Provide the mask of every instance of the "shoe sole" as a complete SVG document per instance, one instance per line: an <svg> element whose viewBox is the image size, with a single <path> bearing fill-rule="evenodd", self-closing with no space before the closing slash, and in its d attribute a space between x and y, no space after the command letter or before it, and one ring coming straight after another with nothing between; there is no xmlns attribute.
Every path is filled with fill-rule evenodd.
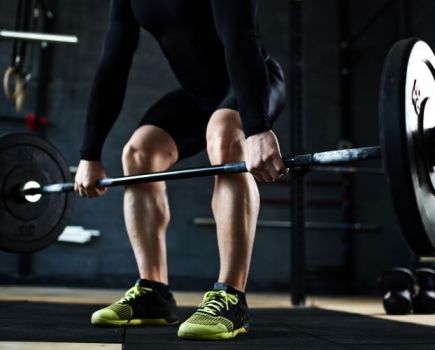
<svg viewBox="0 0 435 350"><path fill-rule="evenodd" d="M248 332L247 328L243 327L240 328L231 332L203 335L205 334L199 334L184 332L178 332L178 337L183 339L200 340L222 340L235 338L238 334L243 334L248 333Z"/></svg>
<svg viewBox="0 0 435 350"><path fill-rule="evenodd" d="M115 326L133 326L152 325L156 325L167 326L179 324L179 320L155 319L143 319L121 320L113 320L99 319L97 320L91 320L92 325L97 326L104 326L108 327Z"/></svg>

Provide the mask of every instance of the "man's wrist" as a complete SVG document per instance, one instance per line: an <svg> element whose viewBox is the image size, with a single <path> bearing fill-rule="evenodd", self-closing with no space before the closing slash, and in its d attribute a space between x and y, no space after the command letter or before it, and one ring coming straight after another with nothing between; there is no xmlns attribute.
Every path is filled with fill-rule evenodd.
<svg viewBox="0 0 435 350"><path fill-rule="evenodd" d="M87 150L82 149L80 152L80 158L81 160L92 161L100 162L101 160L101 152L91 152Z"/></svg>
<svg viewBox="0 0 435 350"><path fill-rule="evenodd" d="M259 134L270 130L270 126L265 123L258 123L257 125L253 125L245 126L244 129L245 137L248 138L257 134Z"/></svg>

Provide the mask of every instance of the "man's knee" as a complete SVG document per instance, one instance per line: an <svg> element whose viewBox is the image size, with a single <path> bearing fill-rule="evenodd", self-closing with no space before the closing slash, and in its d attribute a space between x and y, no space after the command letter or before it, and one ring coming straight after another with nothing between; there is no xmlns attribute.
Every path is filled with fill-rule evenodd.
<svg viewBox="0 0 435 350"><path fill-rule="evenodd" d="M230 118L225 118L225 116L221 118L217 117L215 121L211 120L207 130L207 150L209 158L212 164L217 164L244 160L244 150L245 136L238 119Z"/></svg>
<svg viewBox="0 0 435 350"><path fill-rule="evenodd" d="M243 160L244 150L243 152L245 139L242 132L242 136L236 132L223 132L225 133L211 135L211 137L207 139L207 150L210 161L213 164L220 164L230 162L234 162Z"/></svg>
<svg viewBox="0 0 435 350"><path fill-rule="evenodd" d="M142 169L146 171L149 170L151 163L152 155L145 150L138 147L130 142L129 142L123 147L122 157L122 161L124 172L128 174L131 170L136 169Z"/></svg>
<svg viewBox="0 0 435 350"><path fill-rule="evenodd" d="M158 135L150 135L145 133L135 132L123 149L122 156L122 161L124 172L127 175L142 172L149 172L164 171L177 161L177 152L175 144Z"/></svg>
<svg viewBox="0 0 435 350"><path fill-rule="evenodd" d="M132 175L142 173L161 171L166 170L171 161L160 152L156 152L154 148L136 144L130 140L123 148L122 161L125 175ZM152 182L148 183L142 183L126 185L126 193L133 193L139 190L141 194L141 203L145 202L147 210L152 215L154 223L164 226L168 224L170 217L168 204L165 195L165 184L162 182ZM129 205L127 210L134 212L142 206Z"/></svg>

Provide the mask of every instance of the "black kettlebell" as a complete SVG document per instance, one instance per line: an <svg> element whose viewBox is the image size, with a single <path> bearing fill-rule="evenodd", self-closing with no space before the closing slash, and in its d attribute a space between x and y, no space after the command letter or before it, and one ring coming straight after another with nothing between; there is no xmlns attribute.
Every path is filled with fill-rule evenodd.
<svg viewBox="0 0 435 350"><path fill-rule="evenodd" d="M383 293L383 305L387 314L400 315L409 314L412 310L413 306L412 301L412 297L414 294L415 278L411 271L405 268L400 268L398 267L384 272L380 278L380 287Z"/></svg>
<svg viewBox="0 0 435 350"><path fill-rule="evenodd" d="M416 279L417 288L417 292L414 296L412 300L413 304L414 313L419 314L435 314L435 272L433 269L425 268L421 268L414 271L414 275Z"/></svg>

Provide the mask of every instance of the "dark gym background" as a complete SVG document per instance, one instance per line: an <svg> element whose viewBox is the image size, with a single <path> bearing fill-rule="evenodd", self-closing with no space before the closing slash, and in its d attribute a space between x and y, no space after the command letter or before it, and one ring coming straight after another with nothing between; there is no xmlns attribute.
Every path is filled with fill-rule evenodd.
<svg viewBox="0 0 435 350"><path fill-rule="evenodd" d="M349 140L353 146L378 145L378 87L383 61L393 43L405 35L419 36L435 48L435 29L433 25L435 2L428 0L409 1L349 0L305 0L303 9L304 102L307 152L334 149ZM366 232L352 232L341 230L307 230L306 254L308 293L338 292L376 292L377 275L391 266L412 266L415 258L402 240L384 177L380 175L358 174L348 177L338 174L310 173L307 177L307 220L311 222L343 222L350 213L355 222L373 225L378 229ZM21 256L0 252L0 284L74 285L123 288L130 286L137 276L134 260L125 231L122 214L122 188L114 188L102 199L77 200L71 224L101 231L101 236L84 245L59 243L33 255L31 270L20 274ZM54 45L49 89L48 124L44 129L44 136L58 147L71 165L78 165L88 92L100 55L109 4L109 0L56 0L54 33L78 35L79 45ZM210 202L213 178L175 181L168 185L172 218L167 237L170 281L174 289L207 289L218 275L218 258L213 227L194 225L194 217L211 217ZM103 159L109 176L121 175L120 158L122 147L145 110L158 98L177 84L156 43L151 36L143 32L130 75L127 95L122 113L105 146ZM248 289L269 291L288 291L290 276L290 229L258 228ZM287 71L289 63L289 25L288 2L284 0L258 0L263 44ZM16 113L12 104L0 95L0 133L25 131L24 115L35 110L36 77L26 89L27 99L24 113ZM365 31L354 43L350 51L350 111L346 111L340 77L347 72L341 61L340 37L344 34L353 37L366 27ZM261 220L290 220L290 205L263 203L260 215ZM283 154L290 154L290 119L288 107L274 128L279 138ZM286 201L291 196L288 184L260 184L260 190L265 200L273 198ZM0 0L0 29L14 29L15 2ZM12 41L1 40L0 45L0 70L5 70L10 64ZM207 157L203 153L178 165L184 167L207 164ZM349 204L343 204L349 179L352 185ZM369 162L357 166L380 168L380 162ZM350 6L346 16L338 15L345 4ZM343 29L343 20L348 22L349 31ZM403 27L403 19L410 25Z"/></svg>

